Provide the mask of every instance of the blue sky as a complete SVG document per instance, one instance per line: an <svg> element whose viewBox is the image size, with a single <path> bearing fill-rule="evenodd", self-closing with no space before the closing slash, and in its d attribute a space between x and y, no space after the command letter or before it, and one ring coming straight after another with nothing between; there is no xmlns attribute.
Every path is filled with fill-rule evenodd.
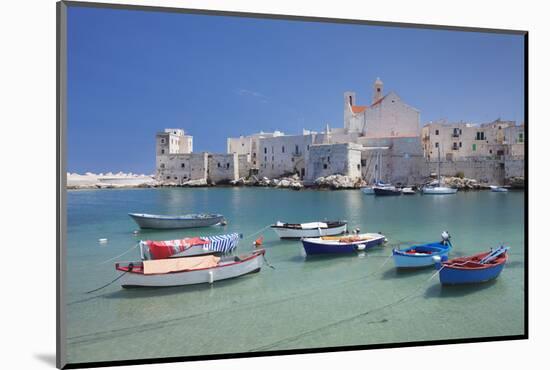
<svg viewBox="0 0 550 370"><path fill-rule="evenodd" d="M194 151L226 152L226 137L279 129L287 134L300 133L303 128L321 131L328 122L331 127L343 127L343 91L356 91L359 105L370 103L373 83L377 76L383 80L385 93L395 91L404 101L420 110L422 124L435 120L486 122L500 117L522 122L524 113L523 36L429 30L180 14L121 10L68 7L68 172L126 171L152 173L155 165L155 133L166 127L182 128L194 137Z"/></svg>

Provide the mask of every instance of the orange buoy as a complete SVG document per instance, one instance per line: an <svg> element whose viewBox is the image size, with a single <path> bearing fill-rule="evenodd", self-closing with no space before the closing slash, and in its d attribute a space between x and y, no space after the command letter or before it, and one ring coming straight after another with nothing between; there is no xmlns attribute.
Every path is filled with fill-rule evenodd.
<svg viewBox="0 0 550 370"><path fill-rule="evenodd" d="M254 241L255 248L256 247L260 247L263 243L263 236L260 236L259 238Z"/></svg>

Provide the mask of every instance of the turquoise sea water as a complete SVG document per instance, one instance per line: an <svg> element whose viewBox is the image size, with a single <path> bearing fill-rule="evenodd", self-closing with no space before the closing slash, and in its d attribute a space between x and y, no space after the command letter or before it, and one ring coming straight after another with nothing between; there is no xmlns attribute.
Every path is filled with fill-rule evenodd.
<svg viewBox="0 0 550 370"><path fill-rule="evenodd" d="M67 304L67 351L69 363L101 361L338 346L494 336L524 334L524 193L461 192L450 196L425 196L377 197L364 195L359 191L298 191L261 188L210 188L192 189L155 189L69 191L68 195ZM280 241L270 229L263 232L267 259L276 269L265 266L260 273L207 285L170 288L123 289L116 283L91 295L83 293L111 281L118 275L112 262L100 263L122 253L141 239L165 240L195 235L212 235L238 231L246 236L276 221L299 222L326 219L348 219L350 229L358 227L364 232L381 232L389 238L386 246L372 249L363 255L305 258L299 241ZM454 247L450 256L469 255L503 243L511 247L511 257L501 276L495 281L475 286L441 288L432 268L413 271L397 271L388 260L392 247L439 240L443 229L451 233ZM128 212L175 214L198 212L217 212L226 215L228 225L195 230L132 232L138 228L128 216ZM252 239L239 243L238 253L253 250ZM119 259L138 260L137 249ZM98 238L108 238L108 244L98 244Z"/></svg>

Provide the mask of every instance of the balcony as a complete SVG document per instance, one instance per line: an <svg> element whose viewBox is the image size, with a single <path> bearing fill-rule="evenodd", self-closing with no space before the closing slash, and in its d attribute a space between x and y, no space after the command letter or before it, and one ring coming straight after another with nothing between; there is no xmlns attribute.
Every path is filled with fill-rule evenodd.
<svg viewBox="0 0 550 370"><path fill-rule="evenodd" d="M451 134L452 138L456 138L460 137L460 133L456 132L454 132Z"/></svg>

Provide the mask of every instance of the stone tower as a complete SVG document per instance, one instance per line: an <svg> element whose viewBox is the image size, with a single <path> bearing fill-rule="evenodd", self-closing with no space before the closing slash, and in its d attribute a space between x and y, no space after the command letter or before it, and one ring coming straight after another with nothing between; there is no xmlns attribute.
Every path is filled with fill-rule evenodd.
<svg viewBox="0 0 550 370"><path fill-rule="evenodd" d="M378 76L373 87L373 98L372 102L373 104L383 97L383 83Z"/></svg>
<svg viewBox="0 0 550 370"><path fill-rule="evenodd" d="M356 96L355 92L347 91L344 94L344 127L345 129L349 129L350 121L351 116L352 116L351 106L357 105L356 104Z"/></svg>

